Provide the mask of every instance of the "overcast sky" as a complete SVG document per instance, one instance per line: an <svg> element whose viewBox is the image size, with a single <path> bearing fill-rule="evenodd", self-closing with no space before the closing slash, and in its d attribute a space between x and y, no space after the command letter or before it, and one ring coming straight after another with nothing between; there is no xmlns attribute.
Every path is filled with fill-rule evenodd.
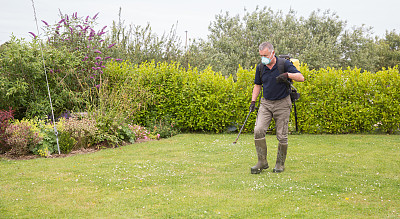
<svg viewBox="0 0 400 219"><path fill-rule="evenodd" d="M174 24L178 23L177 34L184 40L186 30L189 38L207 38L209 23L215 20L215 15L228 11L232 15L238 14L243 16L245 7L250 13L254 11L257 7L269 7L275 12L281 10L285 15L291 9L297 12L297 16L308 17L312 11L319 9L324 10L330 10L337 13L341 20L347 21L347 28L364 24L372 27L375 35L383 37L386 31L395 29L398 34L400 30L400 0L382 0L378 1L366 0L337 0L333 1L317 0L218 0L199 0L195 1L185 0L62 0L34 0L38 21L41 28L43 24L41 19L53 24L59 20L59 9L64 15L78 12L78 16L93 16L99 12L99 28L106 25L110 27L113 20L118 21L119 8L122 7L122 18L126 25L132 24L144 26L149 22L153 32L159 35L169 31ZM31 37L28 32L37 33L33 13L32 0L1 0L0 15L0 45L10 39L12 33L18 38L24 38L30 41Z"/></svg>

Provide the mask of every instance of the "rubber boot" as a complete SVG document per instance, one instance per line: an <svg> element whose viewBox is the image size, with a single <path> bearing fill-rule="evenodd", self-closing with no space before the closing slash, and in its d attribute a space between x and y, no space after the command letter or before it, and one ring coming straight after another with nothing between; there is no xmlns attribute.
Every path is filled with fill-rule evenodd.
<svg viewBox="0 0 400 219"><path fill-rule="evenodd" d="M251 174L259 174L264 169L268 169L269 167L267 160L267 147L265 138L261 138L263 139L255 139L255 145L258 158L258 162L255 166L251 168Z"/></svg>
<svg viewBox="0 0 400 219"><path fill-rule="evenodd" d="M276 164L275 169L274 167L273 172L279 173L284 171L285 167L284 164L286 159L287 151L288 144L278 144L278 148Z"/></svg>

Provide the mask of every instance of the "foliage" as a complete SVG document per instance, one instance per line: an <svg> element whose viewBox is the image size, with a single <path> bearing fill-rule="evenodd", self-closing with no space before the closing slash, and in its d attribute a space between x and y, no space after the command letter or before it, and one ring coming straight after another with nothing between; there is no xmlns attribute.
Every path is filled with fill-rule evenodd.
<svg viewBox="0 0 400 219"><path fill-rule="evenodd" d="M344 70L331 68L310 71L307 66L303 66L301 71L305 77L305 83L294 83L301 94L301 99L297 102L299 122L301 131L307 133L361 133L378 131L382 132L391 133L400 130L400 105L399 98L400 76L397 68L391 68L374 73L368 72L363 72L357 68L348 68Z"/></svg>
<svg viewBox="0 0 400 219"><path fill-rule="evenodd" d="M150 103L142 110L137 113L134 118L134 123L140 124L146 127L153 127L152 121L159 121L163 118L169 118L171 124L174 123L180 130L195 131L212 131L221 132L231 120L232 115L229 110L229 106L233 106L231 89L233 86L233 82L232 78L226 78L209 68L202 71L190 67L187 71L178 64L157 63L151 62L136 67L132 73L138 81L139 86L148 89L153 93L154 103Z"/></svg>
<svg viewBox="0 0 400 219"><path fill-rule="evenodd" d="M116 45L108 53L117 57L124 57L125 60L135 64L140 64L147 61L164 62L169 62L182 61L184 52L181 44L181 40L177 35L177 24L172 26L169 32L159 36L152 31L150 24L143 26L131 24L128 27L122 19L121 21L121 9L120 9L118 22L114 21L110 32L105 39L105 42L110 44L115 43Z"/></svg>
<svg viewBox="0 0 400 219"><path fill-rule="evenodd" d="M14 114L14 110L10 107L8 111L4 110L0 110L0 153L4 153L6 151L10 149L6 142L7 135L5 133L10 123L10 120L14 119L13 112Z"/></svg>
<svg viewBox="0 0 400 219"><path fill-rule="evenodd" d="M236 15L232 16L227 12L216 15L215 20L210 25L208 39L192 45L191 50L191 56L200 58L190 64L194 66L203 66L212 65L216 71L221 71L223 75L232 75L236 78L235 73L239 64L248 69L259 63L258 45L264 41L270 41L275 47L276 54L289 54L308 64L310 69L333 67L337 68L356 67L370 71L378 71L383 67L398 65L399 59L390 59L392 52L386 52L390 44L395 43L398 35L394 33L387 34L386 38L388 42L375 40L372 36L372 28L364 26L346 29L346 21L341 20L333 11L313 11L308 18L300 17L292 10L285 14L280 11L274 12L271 8L257 8L252 12L246 12L243 17ZM380 61L389 59L393 61Z"/></svg>
<svg viewBox="0 0 400 219"><path fill-rule="evenodd" d="M61 132L68 135L62 137L67 140L68 145L64 146L70 151L73 149L87 148L97 143L99 143L97 138L98 130L96 120L83 117L83 118L72 117L66 120L62 121L63 126L62 127ZM73 148L70 148L73 141L77 142L73 146ZM68 139L67 136L69 136L75 140Z"/></svg>
<svg viewBox="0 0 400 219"><path fill-rule="evenodd" d="M179 133L179 129L176 125L176 124L170 121L172 119L168 118L162 118L158 121L154 120L150 123L148 130L149 128L150 133L151 133L156 136L157 139L164 138L168 138L178 134Z"/></svg>
<svg viewBox="0 0 400 219"><path fill-rule="evenodd" d="M20 121L16 120L11 124L7 127L5 134L7 136L5 141L11 148L10 153L18 156L25 155L34 150L34 149L39 143L42 140L38 132L35 132L32 130L30 122L26 120L22 120Z"/></svg>

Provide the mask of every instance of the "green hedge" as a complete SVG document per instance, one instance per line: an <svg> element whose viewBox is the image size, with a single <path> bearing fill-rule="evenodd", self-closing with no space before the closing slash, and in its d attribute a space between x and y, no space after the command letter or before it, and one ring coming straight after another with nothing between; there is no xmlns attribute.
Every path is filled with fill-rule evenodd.
<svg viewBox="0 0 400 219"><path fill-rule="evenodd" d="M255 69L246 70L239 66L236 83L231 77L227 78L209 68L203 71L199 71L195 68L185 69L177 63L170 64L150 62L135 66L119 63L113 63L114 67L108 69L122 68L121 72L137 80L135 84L143 89L152 93L153 99L134 116L133 120L139 124L150 126L155 121L167 120L172 124L176 124L182 131L190 131L225 132L229 126L240 127L247 115L254 82ZM376 73L362 72L358 68L344 70L331 68L317 70L310 70L304 64L301 69L306 81L302 83L295 82L294 85L302 95L297 103L298 122L300 131L304 133L367 133L377 131L392 133L399 130L400 124L400 77L398 68L386 69ZM257 114L252 112L243 132L252 132ZM295 131L294 112L291 116L290 130Z"/></svg>
<svg viewBox="0 0 400 219"><path fill-rule="evenodd" d="M394 68L384 69L376 73L364 72L357 68L344 70L331 68L310 71L305 65L301 70L305 78L305 82L295 84L302 95L300 100L297 104L298 108L299 123L302 132L307 133L363 133L377 131L392 133L400 129L400 76L398 68Z"/></svg>

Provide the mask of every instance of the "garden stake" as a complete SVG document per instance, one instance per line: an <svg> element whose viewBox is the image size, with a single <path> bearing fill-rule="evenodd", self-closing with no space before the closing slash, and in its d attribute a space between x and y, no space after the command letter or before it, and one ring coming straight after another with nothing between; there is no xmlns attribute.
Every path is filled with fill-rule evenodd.
<svg viewBox="0 0 400 219"><path fill-rule="evenodd" d="M236 139L233 143L234 144L236 144L243 129L246 123L248 118L252 111L250 109L249 113L246 118L242 126Z"/></svg>
<svg viewBox="0 0 400 219"><path fill-rule="evenodd" d="M53 123L54 125L54 132L56 136L56 140L58 152L58 154L62 154L60 152L59 142L58 133L54 116L54 114L52 102L49 85L46 68L43 51L41 42L40 44L39 42L41 52L41 56L42 58L44 71L46 80L47 88L49 99L51 110ZM34 4L34 0L31 0L34 14L34 17L38 34L38 39L40 34L37 20L35 5Z"/></svg>

